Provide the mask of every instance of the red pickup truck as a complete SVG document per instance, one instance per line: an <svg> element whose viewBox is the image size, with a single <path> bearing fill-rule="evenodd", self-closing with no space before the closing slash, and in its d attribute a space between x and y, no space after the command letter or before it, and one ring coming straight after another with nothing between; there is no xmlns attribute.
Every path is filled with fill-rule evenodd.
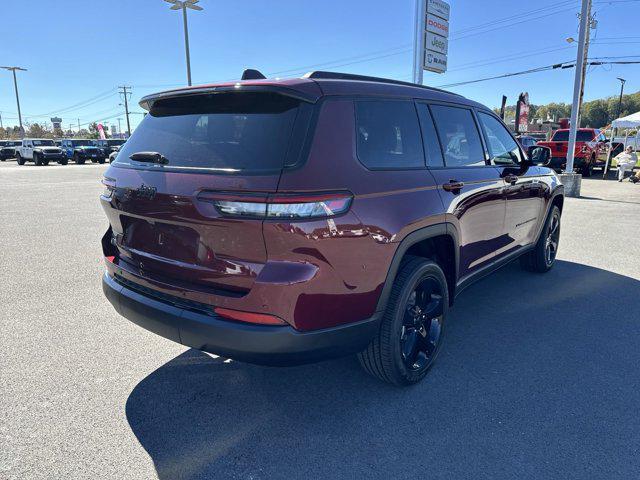
<svg viewBox="0 0 640 480"><path fill-rule="evenodd" d="M591 176L594 167L602 167L606 161L608 149L607 140L604 135L599 129L587 128L578 128L574 156L574 170L586 177ZM549 166L558 172L565 169L566 165L566 157L568 149L569 129L560 129L555 131L550 141L544 142L538 142L538 146L550 147L552 157Z"/></svg>

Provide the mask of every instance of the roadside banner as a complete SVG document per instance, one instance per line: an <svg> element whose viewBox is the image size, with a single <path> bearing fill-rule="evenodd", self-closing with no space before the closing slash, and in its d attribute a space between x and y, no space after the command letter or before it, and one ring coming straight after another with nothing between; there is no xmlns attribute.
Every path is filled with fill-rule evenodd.
<svg viewBox="0 0 640 480"><path fill-rule="evenodd" d="M100 139L106 139L106 137L103 126L102 124L98 124L97 126L100 137Z"/></svg>

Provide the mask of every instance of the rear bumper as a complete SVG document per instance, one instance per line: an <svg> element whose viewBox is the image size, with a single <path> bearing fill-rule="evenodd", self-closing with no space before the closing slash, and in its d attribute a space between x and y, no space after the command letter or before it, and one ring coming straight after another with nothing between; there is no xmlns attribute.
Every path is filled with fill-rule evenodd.
<svg viewBox="0 0 640 480"><path fill-rule="evenodd" d="M140 293L119 283L106 272L102 284L105 295L118 313L139 326L164 337L187 346L244 362L266 365L283 366L310 363L355 353L364 350L377 331L379 321L376 317L352 324L314 331L300 332L289 326L265 326L229 321L213 314L207 314L177 307Z"/></svg>

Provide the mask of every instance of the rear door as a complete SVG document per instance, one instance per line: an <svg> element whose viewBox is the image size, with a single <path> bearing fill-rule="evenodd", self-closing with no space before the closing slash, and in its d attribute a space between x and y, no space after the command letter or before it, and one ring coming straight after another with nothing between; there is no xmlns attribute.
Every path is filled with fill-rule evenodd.
<svg viewBox="0 0 640 480"><path fill-rule="evenodd" d="M428 125L431 117L435 125L443 156L442 162L432 162L432 157L437 159L437 152L428 156L431 163L429 167L437 182L439 192L447 213L447 219L457 227L460 247L459 277L466 277L493 260L496 250L502 247L507 240L503 237L503 226L505 211L505 202L502 195L503 181L500 177L498 170L488 164L487 157L475 117L471 109L459 106L436 104L427 105L420 102L419 108L423 125ZM429 135L425 130L422 135Z"/></svg>
<svg viewBox="0 0 640 480"><path fill-rule="evenodd" d="M129 272L140 278L190 291L193 299L207 298L197 294L222 292L241 294L249 290L266 259L261 219L248 217L240 219L223 217L211 199L221 195L228 198L249 192L259 197L276 191L283 166L293 160L300 151L299 125L308 121L310 105L287 96L265 93L222 93L158 100L127 142L106 174L114 195L104 206L109 218L121 261ZM129 156L141 152L155 152L167 159L164 164L135 161Z"/></svg>

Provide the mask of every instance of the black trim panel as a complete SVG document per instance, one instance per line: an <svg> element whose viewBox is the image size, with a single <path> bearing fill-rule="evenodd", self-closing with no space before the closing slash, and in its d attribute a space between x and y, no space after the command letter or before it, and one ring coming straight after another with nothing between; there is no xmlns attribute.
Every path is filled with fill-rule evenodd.
<svg viewBox="0 0 640 480"><path fill-rule="evenodd" d="M229 321L219 316L177 307L139 293L120 284L105 272L102 283L105 295L118 313L139 326L164 337L187 346L236 360L263 365L282 366L305 364L356 353L365 349L378 330L379 316L355 323L326 329L304 332L300 332L289 326L268 326Z"/></svg>

